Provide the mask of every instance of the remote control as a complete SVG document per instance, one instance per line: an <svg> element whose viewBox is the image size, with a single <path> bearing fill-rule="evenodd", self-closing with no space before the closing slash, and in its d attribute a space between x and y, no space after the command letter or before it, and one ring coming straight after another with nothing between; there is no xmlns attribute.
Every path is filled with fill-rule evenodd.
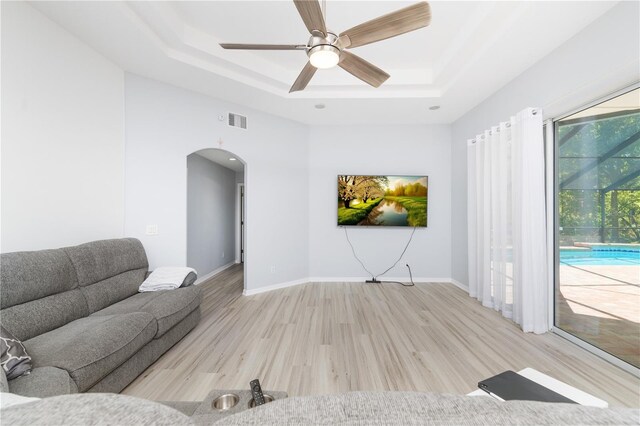
<svg viewBox="0 0 640 426"><path fill-rule="evenodd" d="M251 392L256 406L263 405L265 402L264 396L261 387L260 383L258 379L253 379L250 383Z"/></svg>

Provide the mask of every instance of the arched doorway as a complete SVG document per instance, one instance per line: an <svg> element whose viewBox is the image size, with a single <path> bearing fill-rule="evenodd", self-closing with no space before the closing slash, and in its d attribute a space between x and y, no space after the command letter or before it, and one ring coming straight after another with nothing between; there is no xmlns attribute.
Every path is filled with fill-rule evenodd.
<svg viewBox="0 0 640 426"><path fill-rule="evenodd" d="M200 283L223 276L227 281L237 282L239 291L244 290L245 279L246 247L245 216L245 186L246 164L243 160L232 152L215 148L207 148L189 154L186 159L187 165L187 265L197 270Z"/></svg>

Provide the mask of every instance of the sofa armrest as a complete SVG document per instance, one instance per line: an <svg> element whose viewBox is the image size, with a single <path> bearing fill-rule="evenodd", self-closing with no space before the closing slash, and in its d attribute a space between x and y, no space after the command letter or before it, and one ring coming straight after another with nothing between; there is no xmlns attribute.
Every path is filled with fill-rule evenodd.
<svg viewBox="0 0 640 426"><path fill-rule="evenodd" d="M0 392L4 393L9 392L9 386L6 375L4 371L4 368L0 368Z"/></svg>
<svg viewBox="0 0 640 426"><path fill-rule="evenodd" d="M56 395L78 393L77 386L66 370L50 366L48 367L42 367L34 368L30 374L21 376L8 382L9 386L9 392L24 396L43 398Z"/></svg>

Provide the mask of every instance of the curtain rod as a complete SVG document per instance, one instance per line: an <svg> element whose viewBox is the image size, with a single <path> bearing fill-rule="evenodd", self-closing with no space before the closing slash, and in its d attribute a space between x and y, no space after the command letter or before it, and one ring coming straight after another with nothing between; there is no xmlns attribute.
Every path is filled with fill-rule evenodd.
<svg viewBox="0 0 640 426"><path fill-rule="evenodd" d="M468 140L468 143L475 144L477 140L478 139L475 138ZM532 112L533 115L536 115L538 112L538 110L534 108L531 112ZM506 127L509 128L511 127L511 123L510 122L506 122ZM499 126L495 126L497 127L496 132L500 133L500 128ZM484 135L480 135L479 138L480 140L484 139ZM489 130L489 134L492 134L493 130Z"/></svg>

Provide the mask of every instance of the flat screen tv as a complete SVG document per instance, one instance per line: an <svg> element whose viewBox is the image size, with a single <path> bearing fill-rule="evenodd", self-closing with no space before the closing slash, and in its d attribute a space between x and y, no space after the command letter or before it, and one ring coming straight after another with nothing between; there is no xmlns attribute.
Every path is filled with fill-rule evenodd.
<svg viewBox="0 0 640 426"><path fill-rule="evenodd" d="M428 176L391 176L338 175L338 209L337 214L338 226L388 226L411 227L427 227Z"/></svg>

